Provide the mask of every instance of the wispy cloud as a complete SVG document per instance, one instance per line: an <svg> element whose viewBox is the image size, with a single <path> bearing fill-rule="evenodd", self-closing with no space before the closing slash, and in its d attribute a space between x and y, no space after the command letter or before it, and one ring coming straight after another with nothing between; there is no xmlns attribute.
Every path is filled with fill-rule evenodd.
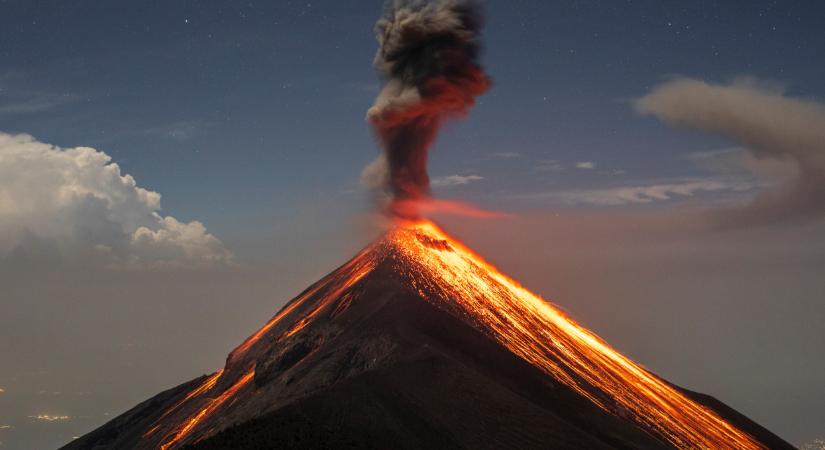
<svg viewBox="0 0 825 450"><path fill-rule="evenodd" d="M616 206L631 204L642 204L660 201L666 201L681 197L690 197L702 192L729 191L742 192L753 188L751 184L741 181L730 181L715 179L691 179L686 181L655 184L622 186L599 189L568 190L544 192L518 195L517 198L537 200L550 200L573 205Z"/></svg>
<svg viewBox="0 0 825 450"><path fill-rule="evenodd" d="M564 166L559 160L549 159L537 161L534 167L535 170L543 172L554 172L564 170Z"/></svg>
<svg viewBox="0 0 825 450"><path fill-rule="evenodd" d="M208 129L214 125L212 122L201 119L194 119L192 120L184 120L175 122L165 125L149 128L142 130L141 134L156 136L181 142L190 140L206 133Z"/></svg>
<svg viewBox="0 0 825 450"><path fill-rule="evenodd" d="M71 102L77 101L80 97L74 93L62 92L53 92L45 90L27 88L20 82L26 78L25 72L17 70L2 70L0 74L0 115L30 114L50 110Z"/></svg>
<svg viewBox="0 0 825 450"><path fill-rule="evenodd" d="M679 79L664 83L634 103L637 112L649 115L674 126L692 128L729 138L747 150L752 161L790 162L796 169L794 175L757 196L746 206L717 211L718 218L723 226L752 226L784 221L816 218L825 216L825 152L825 104L808 100L789 97L774 87L764 85L751 78L743 78L729 85L720 85L693 79Z"/></svg>
<svg viewBox="0 0 825 450"><path fill-rule="evenodd" d="M595 169L596 165L594 162L590 161L580 161L582 162L577 162L575 166L577 169L581 169L588 170Z"/></svg>
<svg viewBox="0 0 825 450"><path fill-rule="evenodd" d="M473 182L483 180L484 177L477 175L450 175L448 176L436 177L431 180L431 185L438 187L445 187L461 185L466 185Z"/></svg>
<svg viewBox="0 0 825 450"><path fill-rule="evenodd" d="M774 182L785 182L798 176L798 166L794 161L787 159L758 158L745 148L739 147L731 147L720 149L688 153L684 158L699 168L721 176L752 176Z"/></svg>
<svg viewBox="0 0 825 450"><path fill-rule="evenodd" d="M79 98L76 94L65 93L59 94L43 92L9 92L8 90L0 88L0 115L7 115L35 113L50 110L60 106L77 100Z"/></svg>

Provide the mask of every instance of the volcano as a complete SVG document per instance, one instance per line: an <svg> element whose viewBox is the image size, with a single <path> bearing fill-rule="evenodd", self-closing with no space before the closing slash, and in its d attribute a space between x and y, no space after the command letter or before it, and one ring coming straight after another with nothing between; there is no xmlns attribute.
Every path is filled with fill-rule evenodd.
<svg viewBox="0 0 825 450"><path fill-rule="evenodd" d="M228 355L224 368L161 393L64 447L68 449L135 449L392 448L679 448L780 449L793 447L764 428L711 397L681 389L626 358L553 305L528 291L429 221L401 223L336 270L309 287Z"/></svg>

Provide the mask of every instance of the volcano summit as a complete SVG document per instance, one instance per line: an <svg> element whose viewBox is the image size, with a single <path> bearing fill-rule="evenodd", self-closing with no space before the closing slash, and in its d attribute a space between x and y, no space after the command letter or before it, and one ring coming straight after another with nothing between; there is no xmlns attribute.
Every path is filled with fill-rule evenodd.
<svg viewBox="0 0 825 450"><path fill-rule="evenodd" d="M272 319L228 355L224 368L155 396L63 448L70 449L134 448L138 449L385 448L792 448L788 443L713 398L676 387L628 359L559 310L504 275L429 221L402 223L285 305Z"/></svg>

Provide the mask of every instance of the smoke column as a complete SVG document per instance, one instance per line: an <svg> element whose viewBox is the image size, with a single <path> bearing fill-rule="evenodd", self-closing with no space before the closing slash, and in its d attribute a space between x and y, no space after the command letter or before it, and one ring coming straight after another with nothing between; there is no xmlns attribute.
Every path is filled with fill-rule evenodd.
<svg viewBox="0 0 825 450"><path fill-rule="evenodd" d="M418 216L417 204L431 196L427 169L428 151L443 121L448 118L463 117L474 104L476 98L490 87L490 80L478 62L480 29L482 24L480 9L476 3L468 0L405 1L398 0L389 5L384 16L376 23L376 32L379 48L374 63L384 82L384 86L366 115L376 134L384 154L365 170L364 176L379 184L391 197L386 211L391 215L412 219Z"/></svg>

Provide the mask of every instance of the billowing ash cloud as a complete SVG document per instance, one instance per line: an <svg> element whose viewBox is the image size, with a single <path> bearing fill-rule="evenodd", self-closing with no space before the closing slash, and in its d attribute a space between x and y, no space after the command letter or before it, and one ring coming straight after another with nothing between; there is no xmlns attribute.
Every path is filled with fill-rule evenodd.
<svg viewBox="0 0 825 450"><path fill-rule="evenodd" d="M388 208L390 214L408 216L418 214L408 206L430 196L430 188L427 167L428 151L443 121L448 118L462 116L473 106L476 97L488 90L490 81L478 62L479 50L479 34L482 21L478 4L467 0L438 0L434 1L396 1L388 7L384 17L377 22L376 31L379 47L374 63L385 83L367 115L383 150L382 156L366 168L362 176L366 184L380 187L389 193L392 199Z"/></svg>
<svg viewBox="0 0 825 450"><path fill-rule="evenodd" d="M73 264L83 261L93 265L124 267L212 266L231 263L231 254L216 237L208 233L200 222L180 222L173 217L160 215L160 194L140 187L130 175L121 173L120 167L105 153L89 147L61 148L40 142L28 135L11 135L0 132L0 263L10 257L13 261L52 262L61 260Z"/></svg>
<svg viewBox="0 0 825 450"><path fill-rule="evenodd" d="M797 172L786 181L764 191L747 205L720 209L713 211L723 227L737 227L758 225L825 216L825 106L819 103L786 97L781 91L758 85L753 79L740 80L730 85L718 85L692 79L677 79L660 85L647 95L637 100L635 106L639 112L652 115L672 125L698 129L728 137L740 143L758 160L793 162Z"/></svg>

